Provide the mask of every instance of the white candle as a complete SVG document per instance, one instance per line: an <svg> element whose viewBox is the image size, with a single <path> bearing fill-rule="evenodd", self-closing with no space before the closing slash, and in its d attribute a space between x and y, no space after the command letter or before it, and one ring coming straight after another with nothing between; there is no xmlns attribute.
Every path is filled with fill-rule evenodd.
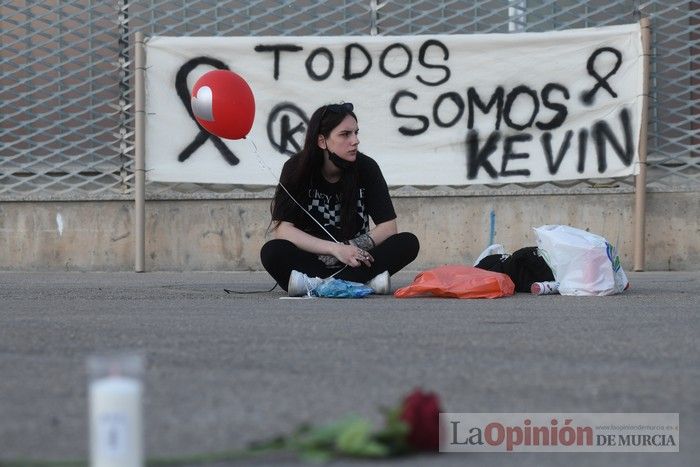
<svg viewBox="0 0 700 467"><path fill-rule="evenodd" d="M142 386L140 380L119 376L111 376L93 381L89 388L90 422L90 439L91 467L143 467L143 461L141 397L142 393Z"/></svg>

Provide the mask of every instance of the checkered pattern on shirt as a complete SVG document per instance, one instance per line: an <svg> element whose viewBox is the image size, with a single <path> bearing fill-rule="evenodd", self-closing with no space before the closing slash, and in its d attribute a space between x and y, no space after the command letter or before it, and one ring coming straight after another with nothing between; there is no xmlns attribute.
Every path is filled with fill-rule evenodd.
<svg viewBox="0 0 700 467"><path fill-rule="evenodd" d="M369 219L368 215L365 211L365 207L363 197L359 197L357 204L357 211L359 216L363 219L363 223L362 228L358 234L366 234L369 230Z"/></svg>
<svg viewBox="0 0 700 467"><path fill-rule="evenodd" d="M313 198L308 206L308 211L318 219L322 219L322 225L327 226L340 227L341 221L341 203L336 203L332 206L328 203L318 198ZM360 197L357 202L357 213L363 220L363 224L360 235L369 231L369 219L365 209L364 201L362 197Z"/></svg>
<svg viewBox="0 0 700 467"><path fill-rule="evenodd" d="M335 227L340 225L340 220L341 204L336 202L333 206L317 198L313 198L307 209L313 214L318 214L318 216L313 216L322 219L322 223L325 227L329 225Z"/></svg>

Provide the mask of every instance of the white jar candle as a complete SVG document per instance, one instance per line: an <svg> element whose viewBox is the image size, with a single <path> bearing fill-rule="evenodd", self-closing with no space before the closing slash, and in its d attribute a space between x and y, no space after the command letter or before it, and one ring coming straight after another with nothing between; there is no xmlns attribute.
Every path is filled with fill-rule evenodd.
<svg viewBox="0 0 700 467"><path fill-rule="evenodd" d="M143 463L142 430L142 414L141 405L142 389L140 381L132 378L113 376L93 381L90 385L90 401L91 467L141 467Z"/></svg>

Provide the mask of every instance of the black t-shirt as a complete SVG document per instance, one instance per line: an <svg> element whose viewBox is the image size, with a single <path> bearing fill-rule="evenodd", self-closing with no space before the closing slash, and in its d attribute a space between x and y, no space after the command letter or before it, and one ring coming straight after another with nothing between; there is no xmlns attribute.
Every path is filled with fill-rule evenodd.
<svg viewBox="0 0 700 467"><path fill-rule="evenodd" d="M357 218L355 224L358 230L349 238L343 238L341 220L342 186L341 182L330 183L320 174L314 177L306 195L296 200L339 241L348 240L369 231L369 218L375 225L397 218L395 213L386 182L377 163L371 158L359 152L356 161L358 172ZM306 214L295 204L293 208L287 212L274 218L274 220L291 222L299 229L316 237L331 240L325 232ZM291 160L285 163L282 172L282 179L286 179L285 172L291 169Z"/></svg>

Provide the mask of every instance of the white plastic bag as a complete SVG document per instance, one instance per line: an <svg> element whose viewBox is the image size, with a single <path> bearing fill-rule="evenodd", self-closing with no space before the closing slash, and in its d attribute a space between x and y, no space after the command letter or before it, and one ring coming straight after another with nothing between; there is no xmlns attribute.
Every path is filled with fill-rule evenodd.
<svg viewBox="0 0 700 467"><path fill-rule="evenodd" d="M621 266L620 259L614 246L601 236L568 226L562 225L545 225L534 229L537 236L537 243L541 254L551 269L555 278L560 284L559 293L563 295L609 295L621 293L628 286L628 280Z"/></svg>
<svg viewBox="0 0 700 467"><path fill-rule="evenodd" d="M474 262L473 267L480 263L482 259L483 259L487 256L498 254L502 255L506 255L506 252L502 244L493 244L484 249Z"/></svg>

